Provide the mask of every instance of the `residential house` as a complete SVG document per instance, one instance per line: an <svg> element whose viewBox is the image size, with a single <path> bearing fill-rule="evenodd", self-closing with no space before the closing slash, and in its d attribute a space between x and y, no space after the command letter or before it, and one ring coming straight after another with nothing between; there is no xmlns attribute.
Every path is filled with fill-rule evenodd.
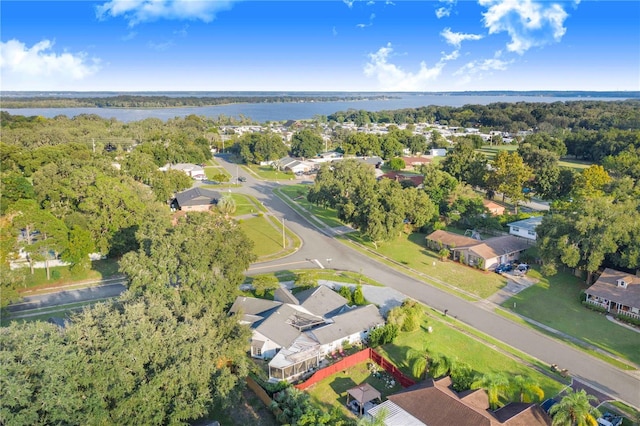
<svg viewBox="0 0 640 426"><path fill-rule="evenodd" d="M430 158L422 157L402 157L402 158L405 163L405 170L415 170L420 168L420 166L425 165L431 163L432 160Z"/></svg>
<svg viewBox="0 0 640 426"><path fill-rule="evenodd" d="M547 426L551 425L551 419L539 405L531 403L510 403L503 407L496 410L490 410L487 393L481 389L471 390L458 393L452 389L452 382L448 376L438 380L429 379L389 396L387 401L368 410L367 415L374 416L385 408L388 414L382 421L385 426L448 426L452 425L461 426Z"/></svg>
<svg viewBox="0 0 640 426"><path fill-rule="evenodd" d="M428 155L432 156L433 157L437 157L442 156L442 157L446 156L446 154L447 150L443 148L433 148L428 151Z"/></svg>
<svg viewBox="0 0 640 426"><path fill-rule="evenodd" d="M427 247L433 250L439 250L443 248L449 249L453 260L457 260L470 266L474 266L480 269L489 270L494 268L501 263L505 263L519 259L520 254L530 247L530 243L526 240L521 239L513 236L504 236L491 238L484 240L469 237L456 234L442 230L437 230L430 234L426 238L426 243Z"/></svg>
<svg viewBox="0 0 640 426"><path fill-rule="evenodd" d="M524 238L535 241L537 239L537 235L536 230L537 226L541 224L542 220L542 216L535 216L522 220L514 222L508 224L509 228L509 233L512 235Z"/></svg>
<svg viewBox="0 0 640 426"><path fill-rule="evenodd" d="M197 187L176 194L174 198L171 201L170 206L173 211L181 210L184 211L209 211L211 207L215 206L221 197L218 192Z"/></svg>
<svg viewBox="0 0 640 426"><path fill-rule="evenodd" d="M399 172L392 171L384 174L379 178L385 178L394 180L401 183L403 182L410 181L413 186L420 188L422 187L424 180L424 175L419 175L403 173Z"/></svg>
<svg viewBox="0 0 640 426"><path fill-rule="evenodd" d="M158 169L161 171L174 170L178 170L184 172L187 176L191 177L196 180L206 180L206 175L204 171L204 168L198 165L187 163L179 163L175 164L168 164Z"/></svg>
<svg viewBox="0 0 640 426"><path fill-rule="evenodd" d="M345 341L352 344L364 341L370 330L384 324L384 320L375 306L348 307L346 299L326 286L319 286L294 295L285 288L276 289L274 301L263 300L247 297L238 297L230 309L233 314L242 315L240 322L249 325L252 330L250 353L252 357L269 360L269 376L272 381L293 380L308 371L319 366L324 356L340 349Z"/></svg>
<svg viewBox="0 0 640 426"><path fill-rule="evenodd" d="M640 276L627 273L610 268L606 268L594 284L585 291L587 297L586 302L602 307L610 313L623 315L640 320Z"/></svg>
<svg viewBox="0 0 640 426"><path fill-rule="evenodd" d="M505 212L505 207L490 200L483 199L483 204L485 207L492 215L497 216L503 215Z"/></svg>

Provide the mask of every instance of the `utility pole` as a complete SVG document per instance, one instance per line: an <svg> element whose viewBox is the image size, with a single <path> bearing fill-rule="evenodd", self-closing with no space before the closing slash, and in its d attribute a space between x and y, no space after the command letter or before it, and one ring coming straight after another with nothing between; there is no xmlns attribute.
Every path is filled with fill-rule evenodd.
<svg viewBox="0 0 640 426"><path fill-rule="evenodd" d="M96 139L92 138L92 150L95 155L95 140Z"/></svg>

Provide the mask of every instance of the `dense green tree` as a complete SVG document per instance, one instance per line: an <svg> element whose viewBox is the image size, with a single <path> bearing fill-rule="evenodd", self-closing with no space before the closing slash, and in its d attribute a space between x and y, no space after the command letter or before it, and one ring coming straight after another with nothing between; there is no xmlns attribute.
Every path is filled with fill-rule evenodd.
<svg viewBox="0 0 640 426"><path fill-rule="evenodd" d="M558 403L551 407L549 414L553 417L552 425L557 426L595 426L599 423L595 420L600 417L600 412L590 404L597 399L593 396L588 394L582 389L578 391L573 391L566 393Z"/></svg>
<svg viewBox="0 0 640 426"><path fill-rule="evenodd" d="M236 203L234 199L229 195L227 195L220 198L217 205L218 210L227 218L231 215L236 212Z"/></svg>
<svg viewBox="0 0 640 426"><path fill-rule="evenodd" d="M583 270L590 274L598 270L607 259L615 265L624 268L637 268L640 264L640 245L637 238L640 233L640 207L637 199L628 199L617 201L609 195L589 198L571 203L563 210L559 210L545 216L537 229L539 253L544 262L543 272L552 276L560 265Z"/></svg>
<svg viewBox="0 0 640 426"><path fill-rule="evenodd" d="M448 173L460 181L468 183L471 185L482 185L483 181L483 171L486 171L486 167L487 161L484 155L476 151L471 143L467 141L459 141L452 151L450 151L441 164L442 170Z"/></svg>
<svg viewBox="0 0 640 426"><path fill-rule="evenodd" d="M537 149L521 146L518 152L522 157L523 161L533 170L534 178L530 185L538 196L544 199L557 199L560 195L560 168L558 164L558 155L554 152L543 149Z"/></svg>
<svg viewBox="0 0 640 426"><path fill-rule="evenodd" d="M523 191L525 184L529 181L532 176L532 169L524 163L523 159L517 152L509 153L506 151L500 151L496 156L492 164L492 170L487 176L486 180L490 188L495 188L503 194L503 199L508 198L515 207L516 215L518 208L518 204L530 197Z"/></svg>
<svg viewBox="0 0 640 426"><path fill-rule="evenodd" d="M573 197L590 197L603 195L603 191L606 185L611 182L611 178L604 168L599 165L592 165L584 170L575 177L572 193Z"/></svg>
<svg viewBox="0 0 640 426"><path fill-rule="evenodd" d="M19 173L14 171L3 172L0 178L0 191L1 195L0 200L0 214L5 214L9 205L21 199L35 199L35 192L31 183L23 176ZM3 170L5 167L3 163Z"/></svg>
<svg viewBox="0 0 640 426"><path fill-rule="evenodd" d="M407 353L407 358L411 365L413 376L417 378L426 378L429 373L429 368L433 355L428 345L424 345L422 349L410 348Z"/></svg>
<svg viewBox="0 0 640 426"><path fill-rule="evenodd" d="M160 225L145 224L136 236L140 249L123 256L120 265L121 271L127 275L129 289L136 294L147 293L166 293L180 289L179 293L185 303L190 302L207 303L221 310L233 301L244 278L243 273L255 258L252 249L253 244L239 228L221 216L208 213L190 213L188 216L181 218L175 226L164 227Z"/></svg>
<svg viewBox="0 0 640 426"><path fill-rule="evenodd" d="M244 162L257 164L263 161L274 161L280 158L285 157L288 153L288 149L279 135L270 132L264 133L259 133L254 132L243 134L232 147L232 151L241 157Z"/></svg>
<svg viewBox="0 0 640 426"><path fill-rule="evenodd" d="M522 148L534 150L546 150L555 153L559 158L567 154L567 148L562 139L553 136L547 133L537 132L539 133L530 134L526 136L519 146Z"/></svg>
<svg viewBox="0 0 640 426"><path fill-rule="evenodd" d="M89 231L80 227L74 227L69 230L68 240L68 244L66 248L61 254L61 259L72 264L72 271L85 271L89 269L91 265L89 255L95 251L95 246Z"/></svg>
<svg viewBox="0 0 640 426"><path fill-rule="evenodd" d="M353 302L356 306L361 306L366 304L367 302L365 298L362 290L362 286L358 284L355 288L353 292L352 298Z"/></svg>
<svg viewBox="0 0 640 426"><path fill-rule="evenodd" d="M446 172L441 170L435 164L429 164L421 166L421 172L424 176L423 188L431 200L437 205L445 203L451 193L459 184L455 177Z"/></svg>
<svg viewBox="0 0 640 426"><path fill-rule="evenodd" d="M324 142L321 136L316 132L310 129L304 129L293 134L291 141L291 154L296 157L311 158L316 156L324 149Z"/></svg>
<svg viewBox="0 0 640 426"><path fill-rule="evenodd" d="M262 296L269 291L279 288L280 284L277 278L273 275L269 274L259 275L254 277L251 283L255 291L256 295Z"/></svg>
<svg viewBox="0 0 640 426"><path fill-rule="evenodd" d="M390 160L388 164L390 169L395 171L399 171L404 169L406 166L405 162L402 158L396 157Z"/></svg>

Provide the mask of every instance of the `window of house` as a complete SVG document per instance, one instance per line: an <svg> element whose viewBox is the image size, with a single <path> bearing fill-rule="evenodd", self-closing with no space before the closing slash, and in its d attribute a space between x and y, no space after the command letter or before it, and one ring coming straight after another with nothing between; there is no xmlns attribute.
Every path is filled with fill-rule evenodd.
<svg viewBox="0 0 640 426"><path fill-rule="evenodd" d="M512 227L512 231L515 232L519 232L519 228L517 227Z"/></svg>
<svg viewBox="0 0 640 426"><path fill-rule="evenodd" d="M528 235L533 236L535 236L535 231L531 230L528 230Z"/></svg>
<svg viewBox="0 0 640 426"><path fill-rule="evenodd" d="M262 356L261 348L255 348L255 355L258 356Z"/></svg>

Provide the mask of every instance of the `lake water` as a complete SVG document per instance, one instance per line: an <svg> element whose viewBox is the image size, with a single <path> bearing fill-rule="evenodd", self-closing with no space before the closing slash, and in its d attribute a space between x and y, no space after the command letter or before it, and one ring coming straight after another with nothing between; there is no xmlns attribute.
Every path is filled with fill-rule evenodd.
<svg viewBox="0 0 640 426"><path fill-rule="evenodd" d="M492 95L438 95L404 94L392 99L322 102L270 103L247 103L200 107L166 108L157 109L103 108L41 108L1 109L15 115L53 117L61 115L72 117L82 114L95 114L107 119L114 118L123 122L137 121L147 118L158 118L164 121L171 118L182 117L192 114L214 118L222 115L236 118L242 115L258 122L306 119L310 119L317 115L329 115L339 111L345 111L351 109L371 111L406 109L432 105L458 107L469 104L485 105L497 102L535 102L546 103L582 100L615 101L624 99L597 97L591 98L575 97L527 96L511 95L498 96Z"/></svg>

